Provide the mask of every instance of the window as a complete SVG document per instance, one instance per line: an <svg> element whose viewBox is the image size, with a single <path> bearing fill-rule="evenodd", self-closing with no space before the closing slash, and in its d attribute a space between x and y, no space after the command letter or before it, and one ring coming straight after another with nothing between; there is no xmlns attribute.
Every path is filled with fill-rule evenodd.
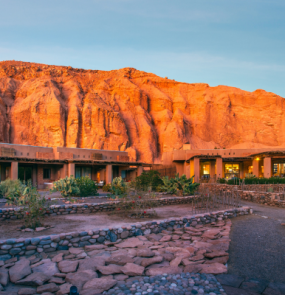
<svg viewBox="0 0 285 295"><path fill-rule="evenodd" d="M43 171L43 179L50 179L51 177L51 169L47 168L44 168Z"/></svg>
<svg viewBox="0 0 285 295"><path fill-rule="evenodd" d="M225 177L230 179L234 177L239 177L239 164L225 164Z"/></svg>
<svg viewBox="0 0 285 295"><path fill-rule="evenodd" d="M91 180L91 167L76 167L75 170L75 178L85 177L86 176L90 178Z"/></svg>

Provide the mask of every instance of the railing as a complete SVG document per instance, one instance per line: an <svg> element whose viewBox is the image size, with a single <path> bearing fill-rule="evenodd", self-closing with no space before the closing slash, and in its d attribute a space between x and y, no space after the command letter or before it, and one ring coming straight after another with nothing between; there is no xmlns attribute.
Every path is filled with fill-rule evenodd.
<svg viewBox="0 0 285 295"><path fill-rule="evenodd" d="M210 213L213 212L223 210L228 210L236 208L239 208L241 205L241 199L240 195L238 191L233 191L229 192L221 191L217 194L211 193L208 191L201 191L193 198L192 203L192 214Z"/></svg>

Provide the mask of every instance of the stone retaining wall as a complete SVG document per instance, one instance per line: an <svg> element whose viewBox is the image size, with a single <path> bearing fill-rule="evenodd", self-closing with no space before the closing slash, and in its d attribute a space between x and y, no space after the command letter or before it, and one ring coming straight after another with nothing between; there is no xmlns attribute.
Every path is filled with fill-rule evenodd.
<svg viewBox="0 0 285 295"><path fill-rule="evenodd" d="M225 184L211 183L213 184L207 183L203 183L205 184L200 184L201 189L205 188L208 189L212 192L217 192L220 190L226 190L224 189L231 190L239 190L250 191L269 192L276 192L280 193L284 191L285 193L285 184L260 184L240 185L231 185Z"/></svg>
<svg viewBox="0 0 285 295"><path fill-rule="evenodd" d="M285 209L285 192L283 192L284 185L280 184L258 185L244 185L244 186L221 184L203 184L203 187L211 193L218 194L222 191L226 192L230 192L234 191L238 192L242 200L244 200L271 206L284 207ZM268 192L269 187L273 189L273 192Z"/></svg>
<svg viewBox="0 0 285 295"><path fill-rule="evenodd" d="M35 253L48 252L52 252L58 250L66 250L70 247L82 247L86 245L103 244L107 245L111 243L117 243L124 239L134 236L146 235L152 233L160 233L163 229L172 230L178 228L194 226L198 224L207 224L234 217L248 214L253 212L249 207L241 207L241 208L230 210L225 210L217 212L196 215L179 218L172 218L161 221L154 221L137 223L133 225L119 228L108 228L104 229L80 232L65 233L57 235L44 236L32 238L10 239L0 241L0 260L5 260L9 259L13 256L31 255Z"/></svg>
<svg viewBox="0 0 285 295"><path fill-rule="evenodd" d="M119 201L112 201L104 203L87 203L81 204L59 205L52 205L45 213L46 217L52 216L72 214L85 214L103 212L113 211L115 209L115 205L113 205ZM167 205L184 204L192 202L193 196L187 196L185 197L181 197L161 198L154 200L157 207ZM0 221L8 219L22 219L25 213L23 208L6 208L4 209L0 209Z"/></svg>

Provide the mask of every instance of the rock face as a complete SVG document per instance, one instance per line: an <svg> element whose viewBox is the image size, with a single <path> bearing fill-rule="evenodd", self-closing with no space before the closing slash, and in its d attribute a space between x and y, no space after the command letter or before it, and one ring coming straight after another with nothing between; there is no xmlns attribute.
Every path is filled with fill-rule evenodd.
<svg viewBox="0 0 285 295"><path fill-rule="evenodd" d="M182 148L183 144L191 144L193 148L219 148L241 147L246 148L272 146L285 146L285 141L284 98L262 90L251 92L244 91L237 88L224 86L211 87L206 84L199 83L193 84L181 83L131 68L127 68L111 71L85 70L66 67L12 61L0 62L0 142L4 142L42 146L62 146L127 151L132 159L150 162L160 162L162 153Z"/></svg>

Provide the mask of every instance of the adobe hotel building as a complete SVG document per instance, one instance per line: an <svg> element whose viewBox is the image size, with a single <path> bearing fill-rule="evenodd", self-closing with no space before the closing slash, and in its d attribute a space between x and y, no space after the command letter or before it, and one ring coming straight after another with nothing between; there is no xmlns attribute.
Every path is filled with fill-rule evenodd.
<svg viewBox="0 0 285 295"><path fill-rule="evenodd" d="M50 147L43 147L24 145L0 143L0 161L1 181L8 178L24 180L26 181L30 179L41 189L49 186L51 182L72 175L76 177L84 176L88 176L92 179L98 181L102 180L106 183L110 183L114 177L121 176L126 179L131 179L141 174L143 168L141 163L130 159L127 152L103 150L58 147L54 148Z"/></svg>
<svg viewBox="0 0 285 295"><path fill-rule="evenodd" d="M226 149L192 150L190 145L184 145L183 150L178 150L163 154L163 164L168 165L175 164L176 170L180 175L184 174L188 177L195 175L195 180L196 182L216 180L218 178L230 178L235 177L244 178L251 175L268 178L274 176L285 177L285 148L238 149Z"/></svg>
<svg viewBox="0 0 285 295"><path fill-rule="evenodd" d="M50 185L54 181L72 175L76 177L87 176L94 180L110 183L114 177L122 176L125 180L130 180L141 174L144 167L150 167L153 165L134 161L136 159L130 159L127 152L104 150L58 147L43 147L24 145L0 143L0 181L4 180L8 178L14 179L27 180L31 179L40 189ZM278 148L246 149L232 149L192 150L190 145L184 145L182 150L176 150L172 152L164 153L162 157L162 164L158 167L175 167L178 174L184 174L188 177L195 175L195 182L214 181L219 178L229 178L236 177L243 178L251 175L268 178L272 176L276 176L285 177L285 149Z"/></svg>

